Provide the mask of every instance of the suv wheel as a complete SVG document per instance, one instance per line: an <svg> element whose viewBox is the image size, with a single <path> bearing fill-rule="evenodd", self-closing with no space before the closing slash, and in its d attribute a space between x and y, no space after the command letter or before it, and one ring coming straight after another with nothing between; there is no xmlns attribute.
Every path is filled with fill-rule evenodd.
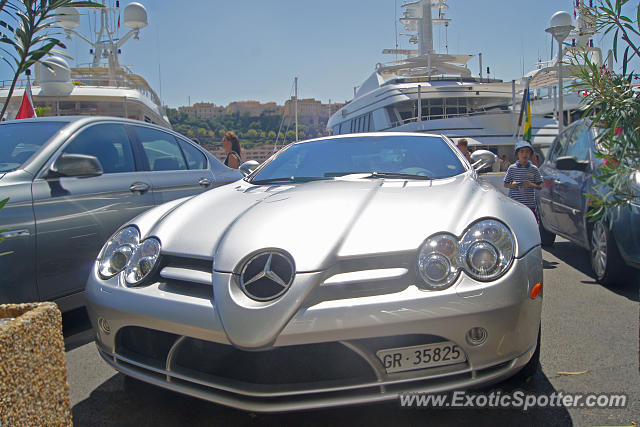
<svg viewBox="0 0 640 427"><path fill-rule="evenodd" d="M547 230L542 223L540 219L539 226L539 234L540 232L541 243L543 247L551 247L553 244L555 240L556 235L553 233Z"/></svg>
<svg viewBox="0 0 640 427"><path fill-rule="evenodd" d="M616 281L625 268L625 266L613 237L607 225L601 220L594 223L591 229L591 243L590 256L592 269L598 281L604 285L611 285Z"/></svg>

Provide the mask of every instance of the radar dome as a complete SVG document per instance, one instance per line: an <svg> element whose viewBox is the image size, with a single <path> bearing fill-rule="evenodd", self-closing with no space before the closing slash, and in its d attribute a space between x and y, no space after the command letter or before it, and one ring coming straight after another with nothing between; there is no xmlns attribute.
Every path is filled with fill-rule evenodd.
<svg viewBox="0 0 640 427"><path fill-rule="evenodd" d="M62 28L67 30L74 29L80 26L80 16L75 7L62 7L57 11L55 20L57 25Z"/></svg>
<svg viewBox="0 0 640 427"><path fill-rule="evenodd" d="M134 29L140 29L145 27L148 25L147 12L145 7L141 4L137 2L132 2L125 7L124 12L124 22L127 27Z"/></svg>
<svg viewBox="0 0 640 427"><path fill-rule="evenodd" d="M73 87L71 82L70 67L64 58L54 56L41 61L39 65L39 77L41 89L40 95L59 95L69 93Z"/></svg>
<svg viewBox="0 0 640 427"><path fill-rule="evenodd" d="M64 58L55 56L43 60L39 65L40 67L40 80L42 83L49 82L65 82L70 81L70 67Z"/></svg>

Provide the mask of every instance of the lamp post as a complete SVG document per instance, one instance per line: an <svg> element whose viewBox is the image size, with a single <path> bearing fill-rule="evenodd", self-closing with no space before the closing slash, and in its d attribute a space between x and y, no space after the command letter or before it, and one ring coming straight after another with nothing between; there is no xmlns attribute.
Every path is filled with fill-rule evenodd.
<svg viewBox="0 0 640 427"><path fill-rule="evenodd" d="M563 48L562 44L569 34L574 28L572 24L572 19L571 14L565 11L558 11L550 18L550 26L545 31L551 34L558 43L558 54L557 58L558 70L558 124L558 130L560 134L563 130L564 126L563 97L563 79L562 68Z"/></svg>

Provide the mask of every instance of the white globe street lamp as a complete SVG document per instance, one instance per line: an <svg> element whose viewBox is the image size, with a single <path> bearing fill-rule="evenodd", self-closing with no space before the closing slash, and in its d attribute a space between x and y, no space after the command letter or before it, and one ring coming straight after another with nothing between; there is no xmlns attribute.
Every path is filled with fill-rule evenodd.
<svg viewBox="0 0 640 427"><path fill-rule="evenodd" d="M559 116L558 129L559 133L563 132L564 124L563 89L562 60L563 58L563 42L574 28L572 24L572 19L571 14L565 11L558 11L550 18L550 26L545 31L551 34L558 43L558 56L557 60L558 68L558 118Z"/></svg>

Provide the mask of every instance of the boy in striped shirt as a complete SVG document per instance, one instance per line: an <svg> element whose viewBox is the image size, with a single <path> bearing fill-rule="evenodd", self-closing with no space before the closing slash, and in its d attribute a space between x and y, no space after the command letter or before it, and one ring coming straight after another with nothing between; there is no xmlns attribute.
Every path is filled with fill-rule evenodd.
<svg viewBox="0 0 640 427"><path fill-rule="evenodd" d="M534 150L528 141L521 141L516 144L515 150L517 161L513 164L509 166L504 179L504 187L509 189L508 196L513 199L525 205L531 209L538 220L538 217L536 209L535 194L534 190L540 190L542 187L542 178L537 167L531 163L530 158Z"/></svg>

